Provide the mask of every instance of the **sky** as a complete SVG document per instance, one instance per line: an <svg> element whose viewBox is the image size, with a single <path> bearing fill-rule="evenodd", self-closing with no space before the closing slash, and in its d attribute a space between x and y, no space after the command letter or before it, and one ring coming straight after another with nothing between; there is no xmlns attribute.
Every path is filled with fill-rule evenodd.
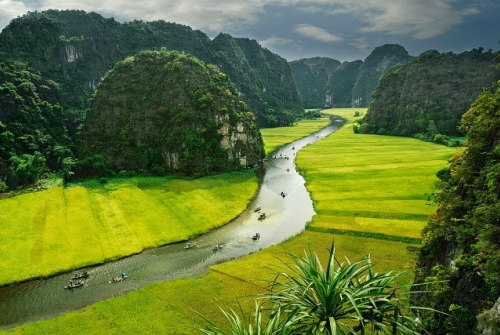
<svg viewBox="0 0 500 335"><path fill-rule="evenodd" d="M459 53L481 47L485 50L500 51L500 0L494 0L211 0L10 0L0 0L0 30L8 25L11 20L28 12L41 11L49 9L77 9L100 14L107 18L113 17L118 22L137 20L150 21L161 20L183 24L202 31L212 39L220 33L256 40L259 44L289 61L317 56L328 57L341 61L364 60L378 46L386 44L400 44L414 57L430 49L442 52Z"/></svg>

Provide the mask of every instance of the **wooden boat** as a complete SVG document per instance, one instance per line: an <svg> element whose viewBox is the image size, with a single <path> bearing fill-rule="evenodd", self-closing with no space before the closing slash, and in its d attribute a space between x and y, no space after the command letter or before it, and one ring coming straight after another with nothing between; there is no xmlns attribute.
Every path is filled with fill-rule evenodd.
<svg viewBox="0 0 500 335"><path fill-rule="evenodd" d="M184 245L184 249L188 249L192 248L196 246L196 243L187 243L185 247Z"/></svg>
<svg viewBox="0 0 500 335"><path fill-rule="evenodd" d="M254 241L260 239L260 233L256 233L253 237L252 235L252 238Z"/></svg>
<svg viewBox="0 0 500 335"><path fill-rule="evenodd" d="M68 289L81 288L83 285L83 281L80 281L76 283L71 283L63 288Z"/></svg>
<svg viewBox="0 0 500 335"><path fill-rule="evenodd" d="M128 278L128 276L124 275L126 276L117 276L113 278L112 279L112 280L108 282L110 283L116 283L121 282Z"/></svg>
<svg viewBox="0 0 500 335"><path fill-rule="evenodd" d="M254 211L255 212L259 212L261 209L261 207L256 207Z"/></svg>
<svg viewBox="0 0 500 335"><path fill-rule="evenodd" d="M89 277L89 273L88 272L84 272L79 274L74 274L71 278L71 279L76 280L85 278Z"/></svg>
<svg viewBox="0 0 500 335"><path fill-rule="evenodd" d="M266 214L265 213L261 213L258 218L259 221L260 219L260 221L265 219L266 218Z"/></svg>
<svg viewBox="0 0 500 335"><path fill-rule="evenodd" d="M213 250L213 251L217 251L222 249L224 246L223 244L215 244L212 246Z"/></svg>
<svg viewBox="0 0 500 335"><path fill-rule="evenodd" d="M120 276L116 276L110 281L108 282L111 283L116 283L121 282L128 278L128 277L125 272L121 272Z"/></svg>

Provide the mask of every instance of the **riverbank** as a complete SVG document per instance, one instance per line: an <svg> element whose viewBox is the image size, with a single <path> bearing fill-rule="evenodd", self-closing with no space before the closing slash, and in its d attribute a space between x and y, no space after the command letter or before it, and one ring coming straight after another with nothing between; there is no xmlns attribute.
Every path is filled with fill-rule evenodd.
<svg viewBox="0 0 500 335"><path fill-rule="evenodd" d="M346 256L351 260L356 260L370 252L377 272L402 269L412 272L414 264L414 254L411 250L419 245L381 239L359 237L346 234L333 234L329 231L317 232L307 231L279 245L237 260L213 266L207 275L197 278L185 279L151 285L120 297L109 299L93 305L80 312L68 313L57 318L16 327L11 333L18 334L67 334L84 330L90 334L97 333L123 334L152 333L194 334L205 323L193 310L193 308L218 324L225 324L225 319L218 308L239 310L239 303L246 312L251 310L256 295L265 291L265 279L272 279L277 269L282 269L283 265L280 260L286 261L285 251L289 250L300 255L309 243L320 258L325 258L329 243L334 239L339 260ZM309 146L299 153L299 170L306 169L302 162L303 152L310 151L315 160L316 171L309 170L309 175L316 179L311 183L307 178L307 187L325 182L328 186L325 192L319 187L311 191L314 201L323 205L315 211L324 211L322 215L327 216L330 203L332 212L335 208L338 199L327 182L335 169L326 168L335 165L335 160L328 153L338 150L343 136L350 137L352 124L348 124L341 129L340 136L330 136L313 145ZM364 208L374 207L379 198L367 196L361 200L355 197L351 199L351 214ZM373 182L376 178L376 174L371 178L360 178L353 180L359 189L369 191L377 187ZM361 155L363 148L363 135L357 135L360 140L356 145L352 145L343 154L355 158ZM438 145L428 143L420 148L423 157L437 149ZM348 169L344 169L336 178L350 180L355 163ZM343 222L337 212L336 218L326 222L328 230ZM384 144L377 147L378 154L383 157L394 151L384 151ZM437 171L428 170L425 176L431 181ZM389 138L394 142L412 140L403 138ZM393 193L390 189L375 191L380 194ZM404 168L395 178L405 176ZM406 165L407 173L411 175L411 165ZM355 110L345 111L352 114L345 116L350 117ZM398 196L405 198L403 190ZM442 158L441 163L446 165L446 159ZM397 155L404 155L404 151L400 151ZM417 185L413 191L418 193ZM383 137L374 137L375 141ZM316 215L311 226L315 224ZM371 197L375 202L370 204ZM325 158L319 161L320 156ZM323 199L320 194L326 195Z"/></svg>

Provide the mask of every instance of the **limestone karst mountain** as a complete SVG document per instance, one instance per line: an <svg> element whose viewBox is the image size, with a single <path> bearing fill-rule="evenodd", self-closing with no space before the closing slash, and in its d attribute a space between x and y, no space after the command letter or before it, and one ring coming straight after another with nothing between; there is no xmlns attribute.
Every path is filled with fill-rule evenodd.
<svg viewBox="0 0 500 335"><path fill-rule="evenodd" d="M264 157L263 143L253 115L240 99L236 90L226 75L213 66L205 64L192 55L161 50L157 51L143 51L120 62L105 76L93 100L82 129L83 149L82 156L102 155L106 163L112 170L143 171L158 173L172 172L190 175L203 175L257 166Z"/></svg>

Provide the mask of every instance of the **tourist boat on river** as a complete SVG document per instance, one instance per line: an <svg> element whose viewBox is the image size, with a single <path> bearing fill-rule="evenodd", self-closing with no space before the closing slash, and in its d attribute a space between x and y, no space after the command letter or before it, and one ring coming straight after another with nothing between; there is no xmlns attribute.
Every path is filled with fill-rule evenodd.
<svg viewBox="0 0 500 335"><path fill-rule="evenodd" d="M68 289L81 288L83 285L83 281L79 281L75 283L70 282L70 284L68 284L68 285L64 287L64 289Z"/></svg>
<svg viewBox="0 0 500 335"><path fill-rule="evenodd" d="M89 273L87 272L82 272L84 273L81 273L77 274L79 273L74 274L71 278L72 280L76 280L85 278L89 277Z"/></svg>
<svg viewBox="0 0 500 335"><path fill-rule="evenodd" d="M253 237L252 235L252 238L255 242L255 240L259 240L260 238L260 233L257 232Z"/></svg>
<svg viewBox="0 0 500 335"><path fill-rule="evenodd" d="M128 278L128 277L125 272L123 272L119 275L121 276L117 276L113 278L112 279L112 280L108 282L110 283L116 283L121 282Z"/></svg>
<svg viewBox="0 0 500 335"><path fill-rule="evenodd" d="M254 211L255 212L259 212L261 209L261 207L256 207Z"/></svg>
<svg viewBox="0 0 500 335"><path fill-rule="evenodd" d="M184 249L188 249L192 248L196 246L196 243L187 243L185 247L184 245Z"/></svg>
<svg viewBox="0 0 500 335"><path fill-rule="evenodd" d="M224 246L223 244L214 244L212 247L213 251L217 251L222 249Z"/></svg>
<svg viewBox="0 0 500 335"><path fill-rule="evenodd" d="M261 213L258 218L259 221L261 221L265 219L266 218L266 214L265 213Z"/></svg>

